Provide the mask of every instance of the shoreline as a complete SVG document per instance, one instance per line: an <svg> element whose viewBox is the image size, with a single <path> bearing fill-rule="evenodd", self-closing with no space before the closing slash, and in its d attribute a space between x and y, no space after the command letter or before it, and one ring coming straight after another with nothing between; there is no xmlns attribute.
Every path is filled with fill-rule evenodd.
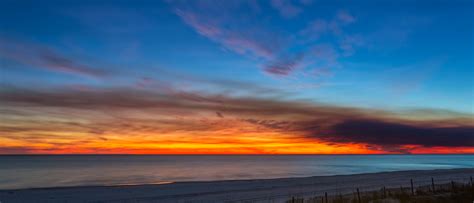
<svg viewBox="0 0 474 203"><path fill-rule="evenodd" d="M277 202L286 200L291 196L317 196L326 192L332 195L350 193L357 187L362 191L368 191L385 187L392 187L409 186L412 179L415 186L425 185L431 182L432 177L438 185L453 181L460 182L470 182L469 178L474 176L474 168L462 168L460 169L445 169L398 171L342 175L263 179L232 180L175 182L171 183L161 184L124 185L104 186L79 186L0 190L0 202L7 202L102 202L112 202L116 201L131 202L182 202L198 200L204 202L237 201L247 200L267 202L271 199Z"/></svg>
<svg viewBox="0 0 474 203"><path fill-rule="evenodd" d="M154 183L138 183L102 185L87 185L65 186L41 187L20 188L6 189L0 189L0 193L5 192L25 190L52 190L71 189L103 187L125 187L148 186L153 186L173 184L193 184L216 183L224 183L239 182L272 181L284 180L305 179L312 178L335 177L340 177L362 175L374 175L390 173L409 172L420 172L454 170L474 170L474 168L449 168L451 169L446 169L408 170L396 170L375 172L365 173L360 173L338 174L332 175L310 176L301 176L274 178L267 178L245 179L234 179L212 180L207 180L185 181L165 181ZM473 176L474 179L474 173Z"/></svg>

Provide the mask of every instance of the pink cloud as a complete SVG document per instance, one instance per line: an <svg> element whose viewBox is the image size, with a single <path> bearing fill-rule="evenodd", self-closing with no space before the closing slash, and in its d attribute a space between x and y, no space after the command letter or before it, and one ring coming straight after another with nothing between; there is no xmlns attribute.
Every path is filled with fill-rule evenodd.
<svg viewBox="0 0 474 203"><path fill-rule="evenodd" d="M271 74L276 75L285 76L290 74L296 70L300 65L303 58L303 54L297 54L299 55L291 56L284 56L280 58L277 58L275 62L271 62L265 66L264 71Z"/></svg>
<svg viewBox="0 0 474 203"><path fill-rule="evenodd" d="M350 14L346 11L339 11L337 14L337 19L344 23L352 23L356 21L356 18L352 15Z"/></svg>
<svg viewBox="0 0 474 203"><path fill-rule="evenodd" d="M289 0L272 0L271 3L272 7L276 9L283 17L287 18L291 18L296 16L302 12L302 8L299 7Z"/></svg>
<svg viewBox="0 0 474 203"><path fill-rule="evenodd" d="M189 26L199 34L218 44L228 50L256 61L262 68L264 73L272 75L285 77L299 71L318 72L311 69L324 69L325 73L332 67L339 66L338 57L353 55L356 48L361 46L363 40L346 34L343 28L356 21L354 16L345 11L339 11L330 19L316 19L297 32L296 36L289 35L284 31L280 31L266 25L264 21L252 21L256 19L266 19L257 10L254 2L250 8L244 2L236 3L224 3L215 5L205 1L192 4L186 3L179 6L175 9L176 14ZM303 11L299 6L310 4L312 2L273 0L270 5L278 11L283 17L294 17ZM334 40L330 50L317 51L321 39L327 39ZM298 50L296 54L293 50Z"/></svg>
<svg viewBox="0 0 474 203"><path fill-rule="evenodd" d="M256 56L261 57L268 59L271 58L275 51L274 47L271 46L258 41L257 40L252 38L248 38L238 34L233 35L235 36L230 36L223 39L222 40L223 44L228 48L240 54L246 54L250 52L252 54Z"/></svg>
<svg viewBox="0 0 474 203"><path fill-rule="evenodd" d="M217 23L213 22L208 21L204 23L201 19L199 19L197 15L191 12L184 11L180 9L176 10L176 14L181 17L182 20L187 24L193 28L200 34L207 37L212 38L217 36L222 33L221 32L219 28L215 25Z"/></svg>
<svg viewBox="0 0 474 203"><path fill-rule="evenodd" d="M81 76L96 78L100 78L110 74L107 71L84 64L77 60L67 57L48 47L40 45L5 39L0 39L0 57L22 64L27 65L32 68L36 68L55 72L66 73Z"/></svg>
<svg viewBox="0 0 474 203"><path fill-rule="evenodd" d="M227 23L220 22L211 17L193 12L194 11L186 11L177 9L176 14L188 25L201 35L221 45L227 49L242 55L249 55L269 59L273 55L277 45L273 44L279 40L274 40L271 42L260 37L262 31L257 31L256 28L249 28L243 31L226 28L223 24Z"/></svg>

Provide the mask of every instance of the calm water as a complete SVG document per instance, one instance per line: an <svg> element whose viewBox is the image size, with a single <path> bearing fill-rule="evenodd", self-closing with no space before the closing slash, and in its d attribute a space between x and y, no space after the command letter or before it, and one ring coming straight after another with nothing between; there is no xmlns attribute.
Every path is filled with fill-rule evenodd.
<svg viewBox="0 0 474 203"><path fill-rule="evenodd" d="M474 167L474 155L337 155L259 156L255 155L245 156L177 156L145 155L62 155L60 156L0 156L0 189L47 187L64 186L98 185L142 184L149 183L158 183L182 181L215 180L269 178L348 174L400 170L461 168Z"/></svg>

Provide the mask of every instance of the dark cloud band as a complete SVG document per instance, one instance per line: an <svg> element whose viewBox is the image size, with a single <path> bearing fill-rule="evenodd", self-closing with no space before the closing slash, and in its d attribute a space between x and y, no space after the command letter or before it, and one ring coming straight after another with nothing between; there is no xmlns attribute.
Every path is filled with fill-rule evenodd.
<svg viewBox="0 0 474 203"><path fill-rule="evenodd" d="M405 124L385 122L378 120L355 120L346 120L331 127L327 135L314 135L315 137L319 137L325 140L338 143L364 143L384 146L385 145L419 145L427 147L443 146L448 147L474 147L474 127L465 126L457 127L438 127L416 126Z"/></svg>
<svg viewBox="0 0 474 203"><path fill-rule="evenodd" d="M211 119L242 121L255 126L260 132L273 131L313 139L317 142L324 142L334 144L355 143L394 149L406 146L441 147L474 147L474 128L472 115L466 114L449 113L443 114L443 118L436 117L438 111L434 110L433 117L429 119L426 117L430 110L423 110L423 120L417 120L404 118L397 114L392 112L378 110L343 107L306 102L288 101L257 97L234 97L227 95L215 95L199 92L186 92L167 89L167 91L127 89L101 89L79 90L67 89L45 90L26 90L2 88L0 92L0 104L11 111L5 117L6 121L13 110L35 108L34 112L29 114L40 114L45 117L54 115L49 115L50 110L55 107L66 118L75 118L80 117L95 125L89 127L84 125L72 127L97 132L113 131L117 133L138 129L156 132L178 131L191 133L205 131L211 133L213 129L222 130L226 126L219 126ZM143 114L144 118L122 118L114 124L90 114L100 112L110 115L118 115L122 112L130 112L130 110ZM207 115L209 118L185 120L179 118L183 115L189 116L202 115ZM0 132L11 132L11 128L0 125ZM28 112L12 116L29 117ZM81 115L72 114L79 111L84 113ZM160 119L164 117L175 119ZM24 131L29 129L20 128Z"/></svg>

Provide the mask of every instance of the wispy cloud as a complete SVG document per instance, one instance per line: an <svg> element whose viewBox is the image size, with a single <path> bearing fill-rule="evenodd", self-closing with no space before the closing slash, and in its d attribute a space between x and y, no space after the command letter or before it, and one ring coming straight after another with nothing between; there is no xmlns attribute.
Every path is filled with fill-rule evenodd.
<svg viewBox="0 0 474 203"><path fill-rule="evenodd" d="M305 55L302 54L298 54L294 56L284 56L279 58L275 61L270 62L269 64L265 65L264 71L271 74L277 75L281 75L285 76L290 74L297 69Z"/></svg>
<svg viewBox="0 0 474 203"><path fill-rule="evenodd" d="M296 30L295 34L289 34L282 30L277 30L263 21L257 23L254 19L264 19L270 16L263 16L258 8L263 5L245 1L214 4L199 1L199 3L188 3L182 4L173 2L176 14L188 25L201 35L229 50L255 61L265 74L278 77L287 77L301 72L300 76L321 77L323 72L328 73L331 69L340 67L339 58L353 55L357 49L365 46L365 40L361 36L344 32L345 27L357 22L356 17L347 11L343 10L336 12L330 19L318 18L311 21L305 26ZM304 6L312 2L276 0L269 3L278 10L284 18L295 17L304 10ZM320 37L325 38L323 42Z"/></svg>
<svg viewBox="0 0 474 203"><path fill-rule="evenodd" d="M64 73L94 78L101 78L111 74L107 70L91 66L81 62L77 59L64 55L49 47L36 44L23 42L10 39L1 38L0 41L0 57L28 66L28 67L46 70L55 72Z"/></svg>
<svg viewBox="0 0 474 203"><path fill-rule="evenodd" d="M343 23L352 23L356 21L356 18L352 15L346 11L342 10L337 13L337 19L341 21Z"/></svg>
<svg viewBox="0 0 474 203"><path fill-rule="evenodd" d="M344 27L356 22L356 17L345 11L339 11L330 19L315 19L295 32L297 34L289 34L282 30L276 30L264 21L256 20L268 17L264 16L247 1L242 1L238 3L224 3L214 4L200 1L199 3L173 4L176 14L188 25L201 35L220 45L226 49L251 59L261 66L264 73L275 76L284 77L292 75L298 72L302 72L306 75L316 76L316 74L307 74L313 72L320 72L315 69L321 69L326 71L339 65L337 55L342 57L349 56L355 53L356 49L365 44L361 36L347 34L343 31ZM278 0L274 0L269 3L285 17L294 17L302 11L307 2ZM337 52L326 59L322 54L315 54L314 50L320 48L321 44L332 47L332 52ZM321 37L329 38L333 41L318 41Z"/></svg>
<svg viewBox="0 0 474 203"><path fill-rule="evenodd" d="M267 59L271 58L274 53L278 51L278 39L272 34L270 32L266 33L262 30L258 30L258 28L251 28L244 30L226 28L225 24L229 22L222 22L227 18L223 17L216 18L198 13L197 11L176 9L176 14L182 18L184 22L196 30L200 34L221 45L230 50L243 55L254 56ZM215 14L221 16L225 14Z"/></svg>
<svg viewBox="0 0 474 203"><path fill-rule="evenodd" d="M283 17L289 18L294 17L301 13L303 10L303 9L290 0L272 0L271 3L272 7L276 9Z"/></svg>

